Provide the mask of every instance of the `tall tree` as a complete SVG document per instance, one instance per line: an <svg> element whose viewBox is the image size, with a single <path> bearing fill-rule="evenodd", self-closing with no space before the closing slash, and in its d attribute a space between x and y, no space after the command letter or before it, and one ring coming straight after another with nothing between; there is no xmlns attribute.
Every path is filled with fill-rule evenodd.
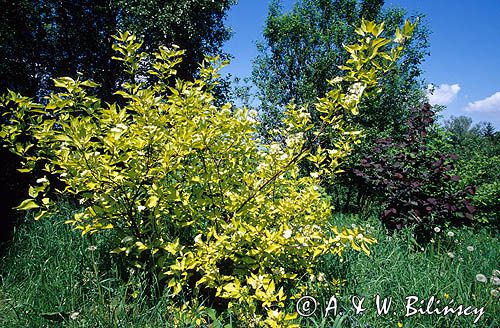
<svg viewBox="0 0 500 328"><path fill-rule="evenodd" d="M136 0L85 0L67 1L45 0L28 0L12 1L1 0L3 10L0 14L0 67L3 73L0 79L0 94L10 89L34 96L45 94L53 89L52 77L74 75L79 72L101 84L100 94L108 94L115 88L119 79L117 66L111 60L113 39L110 37L119 30L130 30L144 38L145 49L154 49L160 44L169 45L176 44L187 51L183 64L178 68L180 77L190 79L194 77L199 63L205 54L214 55L220 52L222 45L230 36L229 30L224 26L224 17L235 0L164 0L158 1Z"/></svg>
<svg viewBox="0 0 500 328"><path fill-rule="evenodd" d="M327 80L343 74L338 66L344 61L348 54L344 46L357 36L355 30L362 18L385 22L385 29L382 35L391 35L408 14L402 9L383 10L384 0L299 0L289 13L283 13L281 1L275 0L271 3L263 34L265 40L258 46L259 54L255 60L252 77L257 89L257 96L261 103L262 132L264 136L270 137L269 133L279 122L285 106L291 102L301 105L312 104L318 96L330 89ZM396 135L402 135L410 110L425 99L424 84L420 77L421 73L421 64L428 53L428 31L425 25L419 24L412 39L408 40L404 55L381 80L381 93L363 102L360 108L361 114L351 121L368 135L363 145L365 151L370 149L376 137ZM342 176L345 181L342 191L335 192L330 190L336 197L339 205L348 206L353 191L350 187L353 174L349 173ZM335 143L335 139L324 138L321 142L326 144ZM353 155L350 162L355 162L360 159ZM340 194L347 196L340 201ZM318 117L312 117L314 121L319 122Z"/></svg>
<svg viewBox="0 0 500 328"><path fill-rule="evenodd" d="M275 0L271 3L263 35L265 41L258 46L259 56L254 60L253 80L258 90L258 97L261 102L264 119L264 128L271 128L285 105L292 101L298 104L310 104L330 87L327 80L342 74L338 66L348 56L344 46L355 37L354 28L363 17L386 22L385 33L392 34L407 13L401 9L382 10L383 0L367 0L359 2L355 0L299 0L289 13L283 13L281 1ZM366 103L360 123L364 127L379 130L399 129L401 123L406 119L404 113L424 99L423 84L419 77L421 73L420 65L428 53L428 30L420 24L408 46L405 55L393 69L386 75L382 84L384 88L379 97L371 99Z"/></svg>

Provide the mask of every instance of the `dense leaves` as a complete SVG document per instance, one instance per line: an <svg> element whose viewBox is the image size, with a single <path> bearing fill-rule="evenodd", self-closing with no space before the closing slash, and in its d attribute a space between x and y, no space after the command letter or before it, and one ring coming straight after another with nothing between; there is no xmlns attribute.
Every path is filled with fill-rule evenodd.
<svg viewBox="0 0 500 328"><path fill-rule="evenodd" d="M445 129L449 132L448 143L448 147L459 155L459 160L455 169L455 174L462 176L460 183L461 187L471 184L477 185L477 189L475 194L472 198L473 204L477 209L476 218L479 222L489 224L498 228L500 221L500 176L500 133L495 130L491 123L481 123L473 126L470 118L463 116L458 117L452 117L444 123Z"/></svg>
<svg viewBox="0 0 500 328"><path fill-rule="evenodd" d="M427 103L420 108L414 108L407 125L407 131L403 135L401 139L383 138L376 141L376 146L365 157L353 171L354 175L358 177L357 181L365 192L380 196L384 208L381 214L381 219L390 229L399 229L409 225L418 225L417 233L423 238L429 237L433 229L448 224L460 225L471 221L476 208L471 205L470 196L474 194L475 187L467 186L457 191L458 182L460 178L452 173L458 155L442 153L431 146L430 137L435 114Z"/></svg>
<svg viewBox="0 0 500 328"><path fill-rule="evenodd" d="M229 31L224 25L224 18L230 6L234 4L233 0L147 1L142 0L112 1L77 0L67 1L42 0L0 0L0 94L10 89L43 102L43 97L55 89L51 78L62 76L75 76L80 73L87 79L91 79L100 84L90 92L98 95L101 100L111 102L121 100L113 94L126 77L117 62L111 59L114 53L112 49L113 40L110 36L120 30L128 29L145 36L144 45L145 49L155 49L161 44L182 46L187 55L182 63L177 66L177 76L185 79L192 80L197 71L197 63L203 59L204 54L214 55L220 53L222 43L229 38ZM0 205L0 212L7 222L11 221L15 215L10 209L21 200L20 193L27 192L29 176L22 176L14 169L19 163L5 152L0 151L0 191L3 201ZM2 223L0 231L8 231L7 224ZM222 91L217 94L221 97Z"/></svg>
<svg viewBox="0 0 500 328"><path fill-rule="evenodd" d="M176 44L182 47L188 54L187 60L177 68L179 76L185 79L192 79L197 70L197 63L203 59L204 54L214 55L220 53L222 43L229 38L229 30L222 24L227 11L234 2L230 0L176 1L94 1L88 0L66 1L43 0L29 1L2 1L0 18L0 67L3 73L0 79L0 92L5 92L7 88L38 98L54 89L50 78L58 76L75 76L77 72L100 83L98 91L101 98L108 97L119 85L122 75L118 65L110 59L113 54L111 47L113 40L110 36L120 30L130 30L145 36L144 45L147 49L155 49L161 44L169 45Z"/></svg>

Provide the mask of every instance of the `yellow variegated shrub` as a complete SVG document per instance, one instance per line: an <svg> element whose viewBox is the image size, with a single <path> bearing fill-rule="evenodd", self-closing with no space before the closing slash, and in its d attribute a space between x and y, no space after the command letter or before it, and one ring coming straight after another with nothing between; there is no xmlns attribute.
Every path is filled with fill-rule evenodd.
<svg viewBox="0 0 500 328"><path fill-rule="evenodd" d="M207 297L207 304L223 300L231 314L247 326L281 327L293 324L296 315L285 311L287 302L293 297L292 292L304 290L304 279L314 272L315 258L328 253L341 255L347 247L369 254L368 245L376 242L360 229L340 229L331 224L331 206L320 185L321 179L338 174L338 166L360 139L360 133L351 129L345 122L346 115L357 115L359 102L365 91L376 85L377 78L401 53L403 40L409 37L414 26L408 23L397 34L397 43L390 50L386 49L391 41L380 36L383 26L364 21L357 31L360 37L359 43L346 47L352 56L343 67L346 74L331 81L332 89L315 105L325 123L319 130L312 129L309 110L289 105L280 142L265 143L257 133L257 113L227 105L217 108L211 91L220 66L217 58L208 59L200 68L199 77L193 81L175 80L175 65L181 61L182 50L163 48L151 55L140 52L141 43L128 33L120 34L114 47L130 78L116 94L124 99L119 103L107 104L88 94L88 89L96 86L93 82L61 78L54 81L64 91L49 96L44 106L11 92L2 98L3 107L15 109L6 113L7 123L3 125L1 135L13 151L24 158L24 170L28 171L41 163L47 175L30 188L30 197L17 208L25 210L38 208L37 220L58 209L48 190L56 179L62 187L55 192L76 197L82 206L81 211L66 221L86 235L112 228L119 239L114 252L128 257L133 265L158 274L174 294L185 298ZM338 135L336 149L321 149L321 135L327 129ZM310 160L317 170L306 177L300 174L299 163Z"/></svg>

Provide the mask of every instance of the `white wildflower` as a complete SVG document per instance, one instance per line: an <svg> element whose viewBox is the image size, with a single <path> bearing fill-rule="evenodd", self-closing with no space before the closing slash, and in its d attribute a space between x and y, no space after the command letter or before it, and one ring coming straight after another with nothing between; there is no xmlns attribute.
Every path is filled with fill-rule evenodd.
<svg viewBox="0 0 500 328"><path fill-rule="evenodd" d="M38 184L48 182L48 180L44 177L42 178L40 178L36 180L36 183L40 183Z"/></svg>
<svg viewBox="0 0 500 328"><path fill-rule="evenodd" d="M139 205L137 208L139 212L141 212L146 209L146 207L142 205Z"/></svg>
<svg viewBox="0 0 500 328"><path fill-rule="evenodd" d="M452 260L455 256L456 255L452 252L448 252L447 254Z"/></svg>
<svg viewBox="0 0 500 328"><path fill-rule="evenodd" d="M317 280L320 282L324 281L325 276L324 273L320 272L318 275Z"/></svg>
<svg viewBox="0 0 500 328"><path fill-rule="evenodd" d="M435 227L434 230L437 234L438 233L442 230L438 227Z"/></svg>
<svg viewBox="0 0 500 328"><path fill-rule="evenodd" d="M454 233L451 231L450 231L446 234L450 237L454 237Z"/></svg>
<svg viewBox="0 0 500 328"><path fill-rule="evenodd" d="M480 273L475 276L477 277L475 277L478 282L482 282L483 283L487 282L487 279L485 275L484 274L480 274Z"/></svg>
<svg viewBox="0 0 500 328"><path fill-rule="evenodd" d="M467 250L470 252L473 252L474 251L474 247L472 246L467 246Z"/></svg>

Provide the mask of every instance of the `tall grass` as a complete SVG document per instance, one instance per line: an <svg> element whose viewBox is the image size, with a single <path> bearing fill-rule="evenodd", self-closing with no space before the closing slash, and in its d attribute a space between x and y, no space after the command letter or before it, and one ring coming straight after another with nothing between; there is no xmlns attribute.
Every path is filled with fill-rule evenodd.
<svg viewBox="0 0 500 328"><path fill-rule="evenodd" d="M317 298L319 307L316 314L301 321L303 327L500 327L499 314L499 300L491 295L492 282L478 282L475 276L480 273L490 277L494 269L500 269L500 244L497 236L485 230L462 229L441 231L436 234L435 242L424 246L417 245L410 230L390 236L373 216L368 222L379 243L373 247L371 257L349 251L342 260L332 257L324 258L320 265L325 277L310 283L309 293ZM63 223L73 210L68 204L61 206L60 214L52 219L35 222L28 216L16 229L0 266L0 327L174 327L173 319L180 314L170 311L171 300L168 293L157 297L148 296L142 277L134 270L124 270L120 262L110 255L106 236L82 237ZM405 298L411 294L425 300L433 296L444 304L451 302L484 308L485 312L477 324L473 324L474 316L462 316L416 315L405 318ZM393 307L388 315L377 315L373 300L377 294L383 297L392 297ZM339 310L343 315L324 317L324 310L332 295L338 298ZM351 296L365 297L365 313L355 315L351 303ZM360 224L357 216L335 215L335 221L343 225ZM289 300L289 308L293 311L296 300ZM195 323L184 326L196 327Z"/></svg>

